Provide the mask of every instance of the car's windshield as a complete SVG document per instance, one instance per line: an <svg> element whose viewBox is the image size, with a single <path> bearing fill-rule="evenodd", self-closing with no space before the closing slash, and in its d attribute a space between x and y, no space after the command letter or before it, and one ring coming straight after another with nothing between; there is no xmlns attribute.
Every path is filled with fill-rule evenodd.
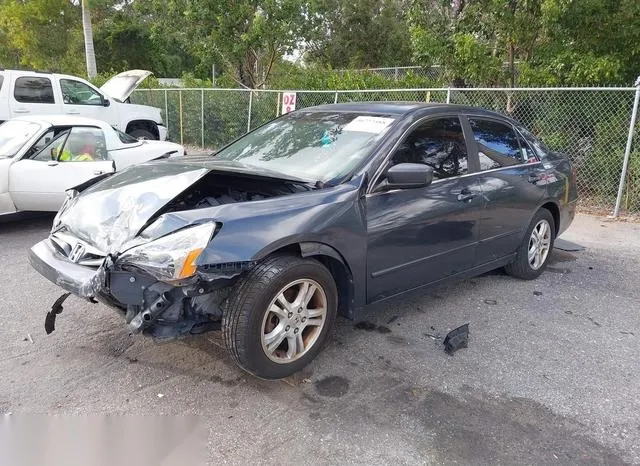
<svg viewBox="0 0 640 466"><path fill-rule="evenodd" d="M16 120L10 120L0 125L0 158L7 157L12 157L17 154L24 145L39 131L41 127L38 123Z"/></svg>
<svg viewBox="0 0 640 466"><path fill-rule="evenodd" d="M368 155L373 146L383 135L394 121L393 115L376 115L355 113L298 111L271 122L240 139L215 154L216 159L236 161L245 165L312 181L327 181L344 176L360 164Z"/></svg>

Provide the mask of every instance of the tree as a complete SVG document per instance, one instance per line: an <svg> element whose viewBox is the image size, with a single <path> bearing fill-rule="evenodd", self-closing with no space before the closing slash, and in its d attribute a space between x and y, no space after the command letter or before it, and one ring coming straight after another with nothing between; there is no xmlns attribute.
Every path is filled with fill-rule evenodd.
<svg viewBox="0 0 640 466"><path fill-rule="evenodd" d="M93 34L89 4L89 0L80 0L82 12L82 21L85 52L85 58L87 70L87 76L90 78L94 78L97 74L96 59L94 49Z"/></svg>
<svg viewBox="0 0 640 466"><path fill-rule="evenodd" d="M0 0L0 66L15 67L26 67L45 70L81 73L82 67L80 45L80 11L68 0L46 0L38 1Z"/></svg>
<svg viewBox="0 0 640 466"><path fill-rule="evenodd" d="M300 38L304 36L306 7L304 0L167 0L169 1L149 0L139 2L136 8L153 20L154 35L168 35L199 61L198 72L201 76L210 71L212 63L224 68L239 83L246 87L257 88L264 86L277 60L295 48Z"/></svg>
<svg viewBox="0 0 640 466"><path fill-rule="evenodd" d="M311 16L315 21L313 34L306 45L307 53L305 58L309 61L334 68L363 68L408 65L411 59L410 39L406 12L409 3L404 0L316 0L312 3Z"/></svg>

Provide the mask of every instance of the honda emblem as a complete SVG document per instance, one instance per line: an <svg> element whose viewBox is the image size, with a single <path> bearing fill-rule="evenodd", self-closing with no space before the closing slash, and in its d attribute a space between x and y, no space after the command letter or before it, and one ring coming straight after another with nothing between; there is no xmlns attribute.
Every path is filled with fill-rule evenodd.
<svg viewBox="0 0 640 466"><path fill-rule="evenodd" d="M85 249L83 245L79 243L77 243L72 249L68 257L72 262L77 263L84 255Z"/></svg>

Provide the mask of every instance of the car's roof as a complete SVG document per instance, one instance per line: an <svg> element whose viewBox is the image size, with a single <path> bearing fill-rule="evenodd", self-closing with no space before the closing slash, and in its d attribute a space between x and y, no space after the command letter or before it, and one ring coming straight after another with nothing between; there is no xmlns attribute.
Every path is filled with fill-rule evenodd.
<svg viewBox="0 0 640 466"><path fill-rule="evenodd" d="M360 112L386 114L393 115L404 115L422 110L427 114L430 109L433 113L456 112L463 113L484 114L488 116L493 116L510 119L508 116L478 107L453 104L395 101L378 101L374 102L354 102L322 105L300 109L304 111L327 111L350 112Z"/></svg>
<svg viewBox="0 0 640 466"><path fill-rule="evenodd" d="M32 116L21 116L12 119L14 120L29 121L38 123L43 125L54 126L96 126L102 128L109 127L109 124L101 120L78 116L64 115L34 115Z"/></svg>
<svg viewBox="0 0 640 466"><path fill-rule="evenodd" d="M23 70L17 69L4 69L0 68L0 72L5 72L14 74L20 74L26 76L52 76L50 75L56 76L60 78L84 79L77 76L70 75L66 74L57 73L41 70L21 69Z"/></svg>

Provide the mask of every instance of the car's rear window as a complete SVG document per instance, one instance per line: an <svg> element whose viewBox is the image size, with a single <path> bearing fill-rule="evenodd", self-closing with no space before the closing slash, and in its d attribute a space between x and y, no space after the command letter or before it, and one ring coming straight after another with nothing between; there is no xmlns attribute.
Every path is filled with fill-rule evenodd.
<svg viewBox="0 0 640 466"><path fill-rule="evenodd" d="M4 76L0 74L0 90L2 89L3 79L4 81Z"/></svg>

